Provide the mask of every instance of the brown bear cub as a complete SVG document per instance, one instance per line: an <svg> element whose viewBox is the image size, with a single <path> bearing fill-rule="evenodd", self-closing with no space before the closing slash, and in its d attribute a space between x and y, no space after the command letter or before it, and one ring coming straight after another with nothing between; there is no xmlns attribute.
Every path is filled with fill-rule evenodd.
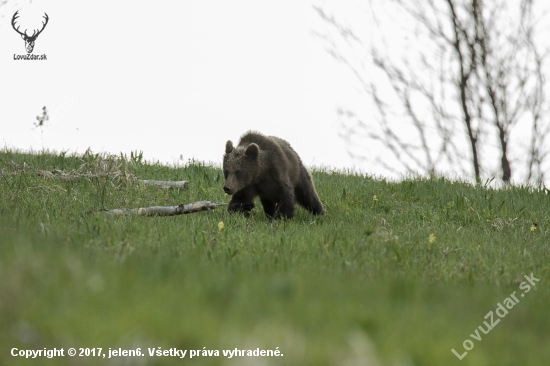
<svg viewBox="0 0 550 366"><path fill-rule="evenodd" d="M248 216L249 211L254 208L254 197L259 196L266 216L273 219L281 217L292 218L295 213L295 203L299 204L314 214L324 215L325 211L315 189L312 178L302 163L300 158L287 141L273 136L265 136L256 132L250 131L242 136L238 146L234 147L232 141L227 141L223 163L223 172L226 180L223 188L226 193L232 196L227 210L231 212L241 212Z"/></svg>

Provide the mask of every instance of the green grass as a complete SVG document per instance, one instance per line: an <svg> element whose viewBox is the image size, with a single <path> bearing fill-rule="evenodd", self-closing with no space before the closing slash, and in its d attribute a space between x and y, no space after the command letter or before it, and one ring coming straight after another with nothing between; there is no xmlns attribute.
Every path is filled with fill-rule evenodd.
<svg viewBox="0 0 550 366"><path fill-rule="evenodd" d="M549 264L550 200L549 190L524 187L497 189L441 179L409 179L398 183L338 172L314 171L313 178L328 215L316 218L300 208L293 220L270 221L265 217L259 202L250 219L227 213L225 208L175 217L105 217L100 210L186 203L202 200L229 201L222 191L223 177L220 169L194 161L177 168L143 162L141 156L119 157L87 153L80 156L47 153L27 154L4 150L0 154L0 365L92 365L99 364L184 365L547 365L550 359ZM11 349L48 349L67 348L140 349L146 357L107 359L73 357L28 359L10 356ZM255 358L198 357L185 360L171 357L148 357L148 348L194 350L279 349L283 357ZM481 341L470 338L485 316L515 291L520 300L488 334L479 333ZM133 178L190 181L187 191L161 190L136 184ZM531 273L541 281L521 298L520 283ZM463 342L469 338L475 347L460 361L451 351L464 352ZM78 180L61 180L59 171L82 175ZM218 230L218 222L224 222L224 230Z"/></svg>

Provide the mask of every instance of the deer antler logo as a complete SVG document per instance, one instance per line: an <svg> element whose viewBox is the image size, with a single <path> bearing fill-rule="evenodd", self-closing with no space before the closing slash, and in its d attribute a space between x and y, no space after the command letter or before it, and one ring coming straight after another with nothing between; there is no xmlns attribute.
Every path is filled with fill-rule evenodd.
<svg viewBox="0 0 550 366"><path fill-rule="evenodd" d="M42 23L43 25L41 30L34 30L31 36L27 35L27 30L23 33L19 31L19 25L16 29L15 21L19 16L17 10L13 16L11 22L12 26L16 32L20 34L22 38L25 42L25 45L27 53L32 53L36 39L38 36L44 29L47 24L49 19L48 14L44 13L45 22Z"/></svg>

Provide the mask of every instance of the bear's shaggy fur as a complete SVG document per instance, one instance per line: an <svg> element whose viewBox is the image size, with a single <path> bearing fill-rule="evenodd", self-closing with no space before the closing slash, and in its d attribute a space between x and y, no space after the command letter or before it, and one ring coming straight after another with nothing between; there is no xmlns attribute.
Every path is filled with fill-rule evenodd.
<svg viewBox="0 0 550 366"><path fill-rule="evenodd" d="M311 177L302 163L300 158L287 141L273 136L265 136L257 132L250 131L242 136L238 146L234 147L232 141L227 141L223 163L223 172L226 180L223 189L227 194L232 195L228 208L229 212L241 212L247 215L254 207L254 197L259 196L266 215L272 219L281 217L292 218L295 213L295 203L299 204L314 214L324 215L325 210L317 194Z"/></svg>

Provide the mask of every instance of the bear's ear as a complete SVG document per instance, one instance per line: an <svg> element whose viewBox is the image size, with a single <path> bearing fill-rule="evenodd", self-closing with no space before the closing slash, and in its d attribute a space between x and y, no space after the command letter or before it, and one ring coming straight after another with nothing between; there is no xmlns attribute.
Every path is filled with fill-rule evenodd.
<svg viewBox="0 0 550 366"><path fill-rule="evenodd" d="M233 145L232 141L228 140L226 144L226 148L225 150L226 154L228 154L232 152L234 148Z"/></svg>
<svg viewBox="0 0 550 366"><path fill-rule="evenodd" d="M260 149L258 145L254 143L251 143L246 149L245 154L247 157L253 160L257 158Z"/></svg>

